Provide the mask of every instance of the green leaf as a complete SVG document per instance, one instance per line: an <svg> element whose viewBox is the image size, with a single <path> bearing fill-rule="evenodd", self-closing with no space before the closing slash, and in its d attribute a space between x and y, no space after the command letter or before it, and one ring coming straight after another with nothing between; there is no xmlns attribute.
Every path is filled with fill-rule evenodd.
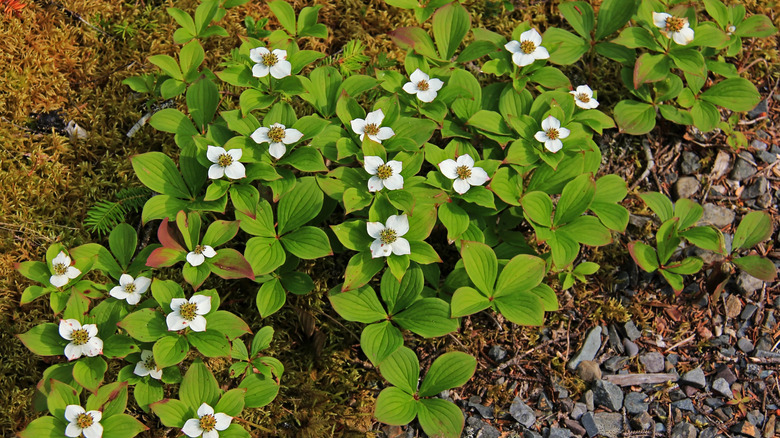
<svg viewBox="0 0 780 438"><path fill-rule="evenodd" d="M382 299L387 304L388 312L392 315L407 307L418 298L423 289L423 275L421 267L415 264L409 269L405 270L403 277L399 280L391 273L386 271L382 276L380 288Z"/></svg>
<svg viewBox="0 0 780 438"><path fill-rule="evenodd" d="M470 287L459 287L453 294L450 305L451 307L451 317L454 318L470 315L478 312L490 307L491 302L485 295Z"/></svg>
<svg viewBox="0 0 780 438"><path fill-rule="evenodd" d="M384 321L378 323L367 325L363 330L361 334L360 343L361 348L372 363L376 366L380 364L390 355L403 345L403 338L399 329L392 325L391 321Z"/></svg>
<svg viewBox="0 0 780 438"><path fill-rule="evenodd" d="M633 86L637 90L642 84L661 81L669 75L671 67L669 57L664 54L655 54L645 53L640 56L635 65L633 77Z"/></svg>
<svg viewBox="0 0 780 438"><path fill-rule="evenodd" d="M716 252L721 254L725 254L725 243L723 235L718 229L710 226L699 226L680 232L679 235L700 248Z"/></svg>
<svg viewBox="0 0 780 438"><path fill-rule="evenodd" d="M598 14L597 26L595 34L595 40L600 40L618 30L629 20L636 10L638 2L634 0L606 0L601 3Z"/></svg>
<svg viewBox="0 0 780 438"><path fill-rule="evenodd" d="M563 29L554 27L550 27L543 33L543 44L548 50L550 55L549 61L555 64L562 65L571 65L578 61L590 48L589 42Z"/></svg>
<svg viewBox="0 0 780 438"><path fill-rule="evenodd" d="M223 248L216 251L216 255L208 260L206 264L213 273L224 279L233 279L244 278L255 279L252 265L236 250L231 248Z"/></svg>
<svg viewBox="0 0 780 438"><path fill-rule="evenodd" d="M665 270L676 274L687 275L691 275L696 273L700 271L703 265L702 259L698 257L688 257L677 263L672 263L666 266Z"/></svg>
<svg viewBox="0 0 780 438"><path fill-rule="evenodd" d="M154 344L153 349L154 359L158 367L163 368L179 364L184 360L191 347L186 338L177 334L171 334L160 339Z"/></svg>
<svg viewBox="0 0 780 438"><path fill-rule="evenodd" d="M539 191L526 193L522 200L523 210L530 220L547 228L552 227L552 211L553 207L551 199L546 193Z"/></svg>
<svg viewBox="0 0 780 438"><path fill-rule="evenodd" d="M449 352L440 356L433 362L420 387L419 392L419 397L428 397L433 396L447 389L455 388L463 385L471 378L475 371L477 363L475 358L468 354L461 352Z"/></svg>
<svg viewBox="0 0 780 438"><path fill-rule="evenodd" d="M64 355L64 348L67 343L59 334L58 325L51 323L44 323L36 326L25 333L17 335L24 345L35 354L42 356Z"/></svg>
<svg viewBox="0 0 780 438"><path fill-rule="evenodd" d="M217 404L214 408L215 412L222 412L232 417L239 416L244 407L244 400L247 390L242 388L236 388L228 391L224 393Z"/></svg>
<svg viewBox="0 0 780 438"><path fill-rule="evenodd" d="M96 391L103 380L107 367L106 361L100 356L94 357L86 357L82 358L75 363L73 371L73 377L83 387L93 392Z"/></svg>
<svg viewBox="0 0 780 438"><path fill-rule="evenodd" d="M450 309L448 304L444 301L438 298L424 298L416 301L403 311L399 313L392 318L395 322L403 328L411 331L426 338L442 336L458 329L458 320L450 318Z"/></svg>
<svg viewBox="0 0 780 438"><path fill-rule="evenodd" d="M101 419L100 423L103 427L103 435L107 437L126 438L130 438L135 436L149 428L128 414L122 413Z"/></svg>
<svg viewBox="0 0 780 438"><path fill-rule="evenodd" d="M327 256L333 254L330 245L328 237L323 230L310 226L304 226L283 236L280 240L286 250L299 258L309 260Z"/></svg>
<svg viewBox="0 0 780 438"><path fill-rule="evenodd" d="M764 281L775 281L777 274L777 269L772 261L767 258L756 255L749 255L747 256L733 259L734 264L752 276Z"/></svg>
<svg viewBox="0 0 780 438"><path fill-rule="evenodd" d="M631 49L640 48L650 49L656 51L660 51L660 47L653 36L653 34L646 29L641 27L626 27L615 40L614 38L611 43L626 47Z"/></svg>
<svg viewBox="0 0 780 438"><path fill-rule="evenodd" d="M312 147L299 147L294 150L286 157L279 161L278 164L287 164L301 171L308 172L320 172L328 170L319 151Z"/></svg>
<svg viewBox="0 0 780 438"><path fill-rule="evenodd" d="M442 437L455 438L460 437L464 424L464 416L460 409L453 403L442 399L424 399L418 401L418 420L423 430L428 436L435 437Z"/></svg>
<svg viewBox="0 0 780 438"><path fill-rule="evenodd" d="M401 426L406 425L412 421L417 415L418 403L411 394L397 387L388 387L381 391L376 401L376 405L374 415L378 421L391 425Z"/></svg>
<svg viewBox="0 0 780 438"><path fill-rule="evenodd" d="M451 59L471 27L471 19L469 14L463 6L456 2L447 4L436 10L432 18L432 29L438 50L439 56L443 59L447 60Z"/></svg>
<svg viewBox="0 0 780 438"><path fill-rule="evenodd" d="M137 243L137 235L133 227L125 223L123 223L116 226L111 232L109 236L109 246L111 251L118 261L122 268L126 268L132 259Z"/></svg>
<svg viewBox="0 0 780 438"><path fill-rule="evenodd" d="M51 388L46 398L47 406L48 411L56 418L64 418L65 409L69 405L81 405L79 400L77 391L69 385L56 380L51 380Z"/></svg>
<svg viewBox="0 0 780 438"><path fill-rule="evenodd" d="M565 226L558 229L558 232L565 234L570 238L579 243L591 246L601 246L606 245L612 242L611 234L607 228L601 224L600 220L593 216L580 216Z"/></svg>
<svg viewBox="0 0 780 438"><path fill-rule="evenodd" d="M277 212L278 218L278 231L280 235L296 229L305 224L315 217L322 210L323 194L317 185L314 177L305 177L298 180L295 186L292 190L281 196L279 203Z"/></svg>
<svg viewBox="0 0 780 438"><path fill-rule="evenodd" d="M402 49L406 50L411 49L423 56L433 59L438 59L438 55L434 46L433 42L427 32L418 27L401 27L393 31L389 32L391 39Z"/></svg>
<svg viewBox="0 0 780 438"><path fill-rule="evenodd" d="M704 132L710 131L716 128L718 123L720 120L720 113L716 106L708 102L698 99L696 99L691 107L690 112L694 125L700 130Z"/></svg>
<svg viewBox="0 0 780 438"><path fill-rule="evenodd" d="M63 419L51 417L52 416L44 416L36 419L29 423L25 429L18 434L19 438L61 438L64 434L64 428L66 425Z"/></svg>
<svg viewBox="0 0 780 438"><path fill-rule="evenodd" d="M221 392L217 382L213 375L203 363L200 359L196 359L190 366L185 374L179 389L180 400L195 412L203 402L213 406L217 403Z"/></svg>
<svg viewBox="0 0 780 438"><path fill-rule="evenodd" d="M296 35L296 17L294 9L285 0L274 0L276 1L269 2L268 5L281 24L285 29L289 35L293 36Z"/></svg>
<svg viewBox="0 0 780 438"><path fill-rule="evenodd" d="M761 97L756 88L751 82L743 78L729 78L717 83L709 88L700 95L700 98L705 101L737 112L748 111L752 110L760 101Z"/></svg>
<svg viewBox="0 0 780 438"><path fill-rule="evenodd" d="M204 77L190 85L186 94L186 99L189 112L196 124L202 131L206 129L207 124L211 122L215 114L220 100L218 86L208 79Z"/></svg>
<svg viewBox="0 0 780 438"><path fill-rule="evenodd" d="M265 318L279 310L286 300L286 293L278 279L273 279L263 284L257 292L256 301L256 305L261 316L261 317Z"/></svg>
<svg viewBox="0 0 780 438"><path fill-rule="evenodd" d="M142 154L130 158L136 175L141 181L145 185L156 192L180 198L188 198L192 197L173 160L166 155L160 152L150 152Z"/></svg>
<svg viewBox="0 0 780 438"><path fill-rule="evenodd" d="M583 174L566 184L557 205L553 222L553 226L557 226L568 223L583 214L591 203L596 193L596 185L590 174Z"/></svg>
<svg viewBox="0 0 780 438"><path fill-rule="evenodd" d="M631 256L640 268L647 272L654 272L659 266L658 258L655 249L641 242L633 241L628 243L628 248Z"/></svg>
<svg viewBox="0 0 780 438"><path fill-rule="evenodd" d="M161 55L155 55L148 57L149 61L160 68L166 74L179 81L183 80L183 76L178 63L175 59L168 55Z"/></svg>
<svg viewBox="0 0 780 438"><path fill-rule="evenodd" d="M249 239L245 252L246 259L252 267L255 276L261 276L272 272L279 267L283 265L286 259L286 253L279 240L273 237L256 237Z"/></svg>
<svg viewBox="0 0 780 438"><path fill-rule="evenodd" d="M199 41L197 40L193 40L182 47L179 56L180 63L184 76L188 77L193 73L197 71L197 69L202 63L205 57L205 53ZM169 14L171 9L176 9L174 8L168 8ZM185 14L188 18L190 16Z"/></svg>
<svg viewBox="0 0 780 438"><path fill-rule="evenodd" d="M543 279L546 273L546 262L542 259L538 257L524 254L520 254L512 258L504 267L498 279L495 290L495 296L524 292L532 289L538 285Z"/></svg>
<svg viewBox="0 0 780 438"><path fill-rule="evenodd" d="M381 319L385 319L387 315L374 290L370 286L365 286L359 289L344 291L332 290L328 296L331 304L341 317L349 321L355 321L367 324L375 322Z"/></svg>
<svg viewBox="0 0 780 438"><path fill-rule="evenodd" d="M668 197L658 192L647 192L639 195L641 198L659 218L661 222L665 222L674 217L674 206Z"/></svg>
<svg viewBox="0 0 780 438"><path fill-rule="evenodd" d="M703 213L703 208L697 203L685 198L681 198L675 203L674 212L674 217L679 218L678 230L684 230L695 224L701 217Z"/></svg>
<svg viewBox="0 0 780 438"><path fill-rule="evenodd" d="M677 232L679 220L676 217L663 223L656 234L658 258L661 265L666 264L678 246L680 242Z"/></svg>
<svg viewBox="0 0 780 438"><path fill-rule="evenodd" d="M168 333L167 325L162 314L156 310L147 308L129 314L119 323L119 327L127 331L130 336L139 341L144 342L155 342L161 337Z"/></svg>
<svg viewBox="0 0 780 438"><path fill-rule="evenodd" d="M543 324L544 320L544 308L541 300L538 296L528 293L516 293L512 294L504 295L495 298L494 303L502 315L508 320L520 325L538 326Z"/></svg>
<svg viewBox="0 0 780 438"><path fill-rule="evenodd" d="M559 5L559 10L575 31L585 39L590 40L591 36L590 34L594 27L595 23L594 13L592 7L587 2L581 1L575 1L573 2L567 2Z"/></svg>
<svg viewBox="0 0 780 438"><path fill-rule="evenodd" d="M747 214L742 220L738 226L733 238L733 252L742 249L748 249L770 238L773 230L771 218L766 212L758 211L754 211Z"/></svg>
<svg viewBox="0 0 780 438"><path fill-rule="evenodd" d="M684 286L683 279L681 275L670 272L666 270L660 270L660 272L664 278L666 280L676 293L682 292Z"/></svg>
<svg viewBox="0 0 780 438"><path fill-rule="evenodd" d="M453 241L455 240L463 234L469 226L470 220L468 213L456 204L451 202L450 202L439 205L438 214L439 219L447 229L447 239Z"/></svg>
<svg viewBox="0 0 780 438"><path fill-rule="evenodd" d="M686 48L676 47L669 52L669 55L676 66L684 72L697 76L704 77L707 71L705 60L700 51L692 48ZM662 101L667 99L658 99Z"/></svg>
<svg viewBox="0 0 780 438"><path fill-rule="evenodd" d="M613 110L613 114L619 127L623 132L634 135L641 135L650 132L655 126L655 118L656 114L653 106L646 103L629 100L622 100L617 104Z"/></svg>
<svg viewBox="0 0 780 438"><path fill-rule="evenodd" d="M150 405L151 410L159 417L163 425L174 428L181 428L188 419L193 417L196 412L197 408L190 407L182 401L174 399L165 399Z"/></svg>
<svg viewBox="0 0 780 438"><path fill-rule="evenodd" d="M274 381L259 374L250 374L239 384L239 388L246 388L247 392L245 399L245 406L248 408L255 408L262 407L270 403L277 396L279 389L279 385Z"/></svg>
<svg viewBox="0 0 780 438"><path fill-rule="evenodd" d="M379 366L380 373L388 382L402 390L408 394L415 394L417 391L417 384L419 377L420 368L418 359L415 353L409 348L402 346L386 358Z"/></svg>
<svg viewBox="0 0 780 438"><path fill-rule="evenodd" d="M349 261L344 274L344 283L342 287L342 291L353 290L359 288L369 282L382 268L385 264L384 257L376 258L372 258L370 251L362 251L352 257Z"/></svg>
<svg viewBox="0 0 780 438"><path fill-rule="evenodd" d="M771 36L777 33L777 29L773 25L771 20L767 16L758 14L749 17L740 23L737 27L735 33L739 37L757 37L761 38Z"/></svg>
<svg viewBox="0 0 780 438"><path fill-rule="evenodd" d="M202 354L207 357L229 357L231 347L226 335L210 328L206 331L202 332L196 332L192 331L187 334L187 339L193 347L194 347Z"/></svg>
<svg viewBox="0 0 780 438"><path fill-rule="evenodd" d="M218 310L207 315L206 316L208 330L214 330L225 335L231 340L233 340L247 333L251 333L249 327L243 319L230 312L222 310Z"/></svg>

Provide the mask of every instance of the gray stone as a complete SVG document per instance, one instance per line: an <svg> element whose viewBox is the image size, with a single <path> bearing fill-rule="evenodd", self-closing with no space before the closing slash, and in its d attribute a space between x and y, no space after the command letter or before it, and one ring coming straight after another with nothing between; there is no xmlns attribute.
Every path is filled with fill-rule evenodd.
<svg viewBox="0 0 780 438"><path fill-rule="evenodd" d="M753 351L755 347L754 346L752 342L747 337L743 337L738 340L738 341L737 345L740 350L746 353L749 353Z"/></svg>
<svg viewBox="0 0 780 438"><path fill-rule="evenodd" d="M575 435L581 437L585 435L586 431L582 425L577 421L568 418L563 420L567 428Z"/></svg>
<svg viewBox="0 0 780 438"><path fill-rule="evenodd" d="M523 438L542 438L542 435L532 430L528 429L523 432Z"/></svg>
<svg viewBox="0 0 780 438"><path fill-rule="evenodd" d="M767 143L764 142L757 139L756 139L751 142L750 146L758 151L765 151L769 148L768 147Z"/></svg>
<svg viewBox="0 0 780 438"><path fill-rule="evenodd" d="M613 373L617 373L617 372L625 367L628 361L627 357L621 356L614 356L604 361L603 365L606 370Z"/></svg>
<svg viewBox="0 0 780 438"><path fill-rule="evenodd" d="M592 390L587 390L584 395L585 404L586 404L588 411L594 411L595 408L594 395Z"/></svg>
<svg viewBox="0 0 780 438"><path fill-rule="evenodd" d="M475 416L471 416L466 419L466 426L464 429L462 436L465 438L501 438L501 432L493 426L486 423Z"/></svg>
<svg viewBox="0 0 780 438"><path fill-rule="evenodd" d="M761 434L760 430L754 425L747 421L743 420L735 424L729 428L730 431L739 434L759 438Z"/></svg>
<svg viewBox="0 0 780 438"><path fill-rule="evenodd" d="M769 189L770 185L768 179L762 176L756 179L745 188L742 192L740 196L741 199L755 199L767 193Z"/></svg>
<svg viewBox="0 0 780 438"><path fill-rule="evenodd" d="M536 416L533 410L524 403L519 397L515 397L514 401L510 407L510 414L514 419L527 428L531 428L536 420Z"/></svg>
<svg viewBox="0 0 780 438"><path fill-rule="evenodd" d="M744 294L750 294L758 290L763 287L763 281L754 277L745 272L746 271L741 271L737 279L737 286L741 289Z"/></svg>
<svg viewBox="0 0 780 438"><path fill-rule="evenodd" d="M651 428L653 423L653 419L651 415L647 412L642 412L632 418L631 422L636 429L643 430L647 430Z"/></svg>
<svg viewBox="0 0 780 438"><path fill-rule="evenodd" d="M671 437L674 438L697 438L697 431L695 427L691 424L687 422L682 422L675 425L672 430Z"/></svg>
<svg viewBox="0 0 780 438"><path fill-rule="evenodd" d="M711 203L707 203L703 205L703 213L699 223L701 225L711 224L718 228L722 228L732 223L735 219L735 212L726 207L722 207Z"/></svg>
<svg viewBox="0 0 780 438"><path fill-rule="evenodd" d="M664 358L662 354L657 352L649 352L651 353L646 353L639 356L639 361L644 365L646 373L659 373L664 371Z"/></svg>
<svg viewBox="0 0 780 438"><path fill-rule="evenodd" d="M724 378L720 377L714 381L712 385L712 389L716 392L730 399L733 397L729 384Z"/></svg>
<svg viewBox="0 0 780 438"><path fill-rule="evenodd" d="M565 428L551 427L548 433L547 438L571 438L573 435L571 431Z"/></svg>
<svg viewBox="0 0 780 438"><path fill-rule="evenodd" d="M622 344L616 328L614 324L610 324L608 327L608 334L609 344L611 348L619 354L623 354L624 352L623 346Z"/></svg>
<svg viewBox="0 0 780 438"><path fill-rule="evenodd" d="M645 402L647 395L643 393L639 392L631 392L626 394L624 400L624 406L629 414L635 415L644 412L648 411L649 404Z"/></svg>
<svg viewBox="0 0 780 438"><path fill-rule="evenodd" d="M746 416L746 420L752 424L756 426L760 426L763 424L765 417L760 411L756 410L751 410L753 411L748 412Z"/></svg>
<svg viewBox="0 0 780 438"><path fill-rule="evenodd" d="M760 160L764 162L764 163L771 164L775 163L778 159L778 155L774 153L766 151L759 151L756 153L756 157Z"/></svg>
<svg viewBox="0 0 780 438"><path fill-rule="evenodd" d="M639 351L639 347L633 342L627 339L623 339L622 343L625 353L631 358L635 357L638 353Z"/></svg>
<svg viewBox="0 0 780 438"><path fill-rule="evenodd" d="M545 392L541 392L539 395L537 402L537 406L539 410L544 411L550 411L554 408L549 398Z"/></svg>
<svg viewBox="0 0 780 438"><path fill-rule="evenodd" d="M596 380L601 379L602 373L598 363L591 360L587 360L580 363L577 368L577 372L580 378L585 381L588 382Z"/></svg>
<svg viewBox="0 0 780 438"><path fill-rule="evenodd" d="M507 352L501 347L497 345L493 345L488 351L488 355L493 361L498 362L503 362L507 356Z"/></svg>
<svg viewBox="0 0 780 438"><path fill-rule="evenodd" d="M619 386L604 380L596 380L592 388L594 395L594 401L596 405L603 406L613 411L619 411L623 405L623 391Z"/></svg>
<svg viewBox="0 0 780 438"><path fill-rule="evenodd" d="M771 351L773 344L772 339L771 337L767 335L768 336L762 336L758 341L756 344L756 350L767 351ZM773 311L769 311L769 316L772 316Z"/></svg>
<svg viewBox="0 0 780 438"><path fill-rule="evenodd" d="M691 399L689 398L684 398L686 399L679 400L672 403L672 407L682 410L693 412L696 412L696 410Z"/></svg>
<svg viewBox="0 0 780 438"><path fill-rule="evenodd" d="M692 152L688 151L684 151L682 154L681 170L683 174L687 175L691 175L696 173L700 170L701 166L700 159L698 155Z"/></svg>
<svg viewBox="0 0 780 438"><path fill-rule="evenodd" d="M764 115L768 112L768 107L767 100L765 99L758 103L756 107L748 112L747 115L750 119L755 119Z"/></svg>
<svg viewBox="0 0 780 438"><path fill-rule="evenodd" d="M597 429L599 434L611 438L616 438L622 433L623 421L622 414L618 413L612 413L601 412L593 414L593 420Z"/></svg>
<svg viewBox="0 0 780 438"><path fill-rule="evenodd" d="M582 347L576 355L568 362L567 366L571 371L575 370L580 363L585 360L593 360L595 357L601 345L601 334L602 330L600 326L597 326L590 330Z"/></svg>
<svg viewBox="0 0 780 438"><path fill-rule="evenodd" d="M474 403L476 402L469 401L467 405L477 411L482 418L489 419L493 419L494 417L493 412L493 408L485 406L480 403Z"/></svg>
<svg viewBox="0 0 780 438"><path fill-rule="evenodd" d="M583 403L579 402L576 402L573 409L570 415L572 419L579 420L587 411L587 405Z"/></svg>
<svg viewBox="0 0 780 438"><path fill-rule="evenodd" d="M706 386L706 379L701 367L697 367L681 376L681 381L689 385L702 389Z"/></svg>
<svg viewBox="0 0 780 438"><path fill-rule="evenodd" d="M750 319L758 308L755 304L749 303L747 304L746 304L742 311L740 315L741 320L746 320Z"/></svg>
<svg viewBox="0 0 780 438"><path fill-rule="evenodd" d="M634 341L640 337L641 337L641 332L636 326L633 321L629 320L629 321L624 323L622 328L626 336L629 340Z"/></svg>
<svg viewBox="0 0 780 438"><path fill-rule="evenodd" d="M688 177L683 177L678 180L675 185L675 192L678 198L689 198L696 194L700 190L701 186L699 182L696 178L687 176Z"/></svg>
<svg viewBox="0 0 780 438"><path fill-rule="evenodd" d="M722 400L718 398L709 397L705 399L705 404L710 407L714 409L720 408L721 407L726 403L722 401Z"/></svg>
<svg viewBox="0 0 780 438"><path fill-rule="evenodd" d="M592 438L599 434L599 430L597 425L595 421L594 414L590 412L586 412L580 419L581 424L583 425L586 430L588 436Z"/></svg>
<svg viewBox="0 0 780 438"><path fill-rule="evenodd" d="M748 151L741 151L739 154L732 170L729 176L729 179L739 181L743 181L754 175L757 169L753 163L755 163L754 157Z"/></svg>

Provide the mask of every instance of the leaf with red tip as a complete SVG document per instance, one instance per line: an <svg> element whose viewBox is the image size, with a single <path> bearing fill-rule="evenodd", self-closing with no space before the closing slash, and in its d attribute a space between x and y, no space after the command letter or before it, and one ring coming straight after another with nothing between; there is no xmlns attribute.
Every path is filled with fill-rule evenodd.
<svg viewBox="0 0 780 438"><path fill-rule="evenodd" d="M156 268L167 267L171 266L181 261L185 260L186 253L183 249L179 250L166 247L155 248L149 256L146 263L147 266Z"/></svg>
<svg viewBox="0 0 780 438"><path fill-rule="evenodd" d="M251 266L241 253L233 249L228 248L224 248L217 251L213 258L207 259L211 272L225 279L230 279L245 278L254 279L254 274Z"/></svg>
<svg viewBox="0 0 780 438"><path fill-rule="evenodd" d="M164 247L174 249L181 251L185 251L185 249L178 239L179 235L178 230L176 230L175 225L170 223L168 218L164 218L161 223L158 229L158 239Z"/></svg>

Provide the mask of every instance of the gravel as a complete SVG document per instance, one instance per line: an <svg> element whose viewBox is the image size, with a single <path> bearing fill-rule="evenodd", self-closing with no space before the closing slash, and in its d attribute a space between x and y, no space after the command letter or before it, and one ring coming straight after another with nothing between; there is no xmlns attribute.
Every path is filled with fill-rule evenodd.
<svg viewBox="0 0 780 438"><path fill-rule="evenodd" d="M613 411L618 411L622 408L624 396L621 388L613 383L603 380L596 380L592 388L594 395L594 401L596 405L603 406Z"/></svg>
<svg viewBox="0 0 780 438"><path fill-rule="evenodd" d="M597 326L590 330L582 347L574 357L568 362L567 367L572 371L576 369L580 362L587 360L588 361L592 361L595 357L601 345L601 334L602 330L600 326Z"/></svg>
<svg viewBox="0 0 780 438"><path fill-rule="evenodd" d="M753 163L755 163L755 159L752 154L746 151L739 152L739 154L729 175L729 179L737 181L743 181L749 178L755 174L757 169Z"/></svg>
<svg viewBox="0 0 780 438"><path fill-rule="evenodd" d="M706 385L706 379L703 371L700 366L682 375L681 380L682 382L698 388L703 389Z"/></svg>
<svg viewBox="0 0 780 438"><path fill-rule="evenodd" d="M649 352L651 353L646 353L639 356L639 361L644 365L646 373L659 373L664 371L664 358L662 354L657 352Z"/></svg>
<svg viewBox="0 0 780 438"><path fill-rule="evenodd" d="M527 428L531 428L534 424L536 420L536 416L533 410L529 407L518 397L516 397L510 407L510 414L514 419Z"/></svg>
<svg viewBox="0 0 780 438"><path fill-rule="evenodd" d="M734 211L726 207L719 206L711 203L707 203L703 205L703 214L698 224L701 225L711 224L718 228L723 228L733 223L735 219L735 215Z"/></svg>
<svg viewBox="0 0 780 438"><path fill-rule="evenodd" d="M624 406L629 414L635 415L648 411L649 404L645 402L647 395L643 393L639 392L630 392L625 396L624 401Z"/></svg>
<svg viewBox="0 0 780 438"><path fill-rule="evenodd" d="M682 177L676 182L675 187L675 192L678 198L690 198L696 194L702 186L695 177Z"/></svg>

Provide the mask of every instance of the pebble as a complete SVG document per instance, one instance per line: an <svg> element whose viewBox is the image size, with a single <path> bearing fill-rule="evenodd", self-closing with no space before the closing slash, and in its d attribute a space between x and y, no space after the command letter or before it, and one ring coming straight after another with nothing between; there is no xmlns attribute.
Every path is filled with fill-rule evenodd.
<svg viewBox="0 0 780 438"><path fill-rule="evenodd" d="M481 403L469 401L468 406L476 410L482 418L489 419L493 419L494 417L493 412L493 408L482 405Z"/></svg>
<svg viewBox="0 0 780 438"><path fill-rule="evenodd" d="M576 403L575 403L574 407L570 415L572 419L579 420L588 410L587 405L584 403L578 402Z"/></svg>
<svg viewBox="0 0 780 438"><path fill-rule="evenodd" d="M746 320L750 319L758 308L755 304L749 303L750 304L746 304L742 311L740 315L741 320Z"/></svg>
<svg viewBox="0 0 780 438"><path fill-rule="evenodd" d="M682 173L686 175L691 175L696 173L700 170L701 166L700 159L698 155L692 152L688 151L684 151L682 154L681 169Z"/></svg>
<svg viewBox="0 0 780 438"><path fill-rule="evenodd" d="M519 397L515 397L514 401L510 407L510 414L514 419L527 428L531 428L534 424L536 420L536 416L533 410L524 403Z"/></svg>
<svg viewBox="0 0 780 438"><path fill-rule="evenodd" d="M768 149L768 145L764 142L757 139L755 139L751 142L750 146L758 151L765 151Z"/></svg>
<svg viewBox="0 0 780 438"><path fill-rule="evenodd" d="M758 103L756 107L748 112L747 115L750 119L755 119L763 115L768 112L768 107L767 100L765 99Z"/></svg>
<svg viewBox="0 0 780 438"><path fill-rule="evenodd" d="M621 435L623 425L622 414L616 413L599 412L599 413L592 414L594 423L598 434L611 438L615 438Z"/></svg>
<svg viewBox="0 0 780 438"><path fill-rule="evenodd" d="M649 352L651 353L646 353L639 356L639 361L644 365L646 373L659 373L664 371L664 358L662 354L657 352Z"/></svg>
<svg viewBox="0 0 780 438"><path fill-rule="evenodd" d="M486 423L475 416L471 416L466 419L466 426L464 429L462 437L466 438L499 438L502 434L495 427Z"/></svg>
<svg viewBox="0 0 780 438"><path fill-rule="evenodd" d="M603 364L604 368L605 369L610 372L615 373L624 368L627 362L627 358L622 356L613 356L605 361Z"/></svg>
<svg viewBox="0 0 780 438"><path fill-rule="evenodd" d="M763 414L759 411L758 410L754 410L749 412L748 412L746 416L747 421L756 426L759 426L763 424L765 418Z"/></svg>
<svg viewBox="0 0 780 438"><path fill-rule="evenodd" d="M488 355L493 361L498 362L503 362L507 356L507 352L501 347L497 345L493 345L488 351Z"/></svg>
<svg viewBox="0 0 780 438"><path fill-rule="evenodd" d="M646 394L639 392L633 392L633 391L625 395L623 404L629 414L635 415L648 411L649 404L645 402L647 398Z"/></svg>
<svg viewBox="0 0 780 438"><path fill-rule="evenodd" d="M711 224L718 228L722 228L731 224L735 219L735 215L734 211L726 207L722 207L711 203L707 203L703 205L703 213L701 218L698 223L700 225Z"/></svg>
<svg viewBox="0 0 780 438"><path fill-rule="evenodd" d="M523 438L542 438L542 435L532 430L525 430L523 433Z"/></svg>
<svg viewBox="0 0 780 438"><path fill-rule="evenodd" d="M573 435L571 431L565 428L551 427L547 435L547 438L571 438Z"/></svg>
<svg viewBox="0 0 780 438"><path fill-rule="evenodd" d="M766 151L759 151L756 153L756 157L760 160L764 162L764 163L771 164L775 163L778 159L778 155L774 153Z"/></svg>
<svg viewBox="0 0 780 438"><path fill-rule="evenodd" d="M595 357L601 345L601 333L602 331L601 326L597 326L590 330L582 347L576 355L568 362L567 367L572 371L576 369L580 362L587 360L592 361Z"/></svg>
<svg viewBox="0 0 780 438"><path fill-rule="evenodd" d="M623 339L622 342L623 347L625 352L628 356L629 358L633 358L637 355L639 351L639 347L633 342L628 339Z"/></svg>
<svg viewBox="0 0 780 438"><path fill-rule="evenodd" d="M757 169L753 164L755 161L753 155L746 151L741 151L738 156L731 172L729 175L729 179L739 181L743 181L754 175Z"/></svg>
<svg viewBox="0 0 780 438"><path fill-rule="evenodd" d="M748 436L759 438L760 436L760 432L754 425L747 421L743 420L733 425L729 430L732 432Z"/></svg>
<svg viewBox="0 0 780 438"><path fill-rule="evenodd" d="M698 180L694 177L687 176L681 178L676 182L675 187L675 191L678 199L681 198L690 198L698 192L701 187L701 185Z"/></svg>
<svg viewBox="0 0 780 438"><path fill-rule="evenodd" d="M643 412L632 418L632 423L637 429L644 430L650 429L653 423L652 416L647 412Z"/></svg>
<svg viewBox="0 0 780 438"><path fill-rule="evenodd" d="M741 337L738 341L737 345L740 350L746 353L749 353L753 351L755 347L754 346L752 342L746 337Z"/></svg>
<svg viewBox="0 0 780 438"><path fill-rule="evenodd" d="M624 353L623 345L622 344L615 325L611 323L608 328L608 338L610 347L615 351L620 354Z"/></svg>
<svg viewBox="0 0 780 438"><path fill-rule="evenodd" d="M763 287L763 281L754 277L750 275L745 271L741 271L737 279L737 285L744 294L750 294Z"/></svg>
<svg viewBox="0 0 780 438"><path fill-rule="evenodd" d="M762 176L756 179L745 188L742 192L740 196L741 199L753 199L758 198L762 195L767 193L769 189L770 185L768 179Z"/></svg>
<svg viewBox="0 0 780 438"><path fill-rule="evenodd" d="M588 382L601 379L602 373L598 363L591 360L587 360L580 363L577 368L577 372L580 378L584 381Z"/></svg>
<svg viewBox="0 0 780 438"><path fill-rule="evenodd" d="M633 321L629 320L622 325L622 328L625 335L629 340L634 341L641 337L641 331L638 329Z"/></svg>
<svg viewBox="0 0 780 438"><path fill-rule="evenodd" d="M682 422L675 425L672 430L671 437L674 438L696 438L697 434L696 428L691 424L687 422Z"/></svg>
<svg viewBox="0 0 780 438"><path fill-rule="evenodd" d="M695 387L702 389L706 386L706 381L705 376L701 368L698 367L684 374L681 378L683 382Z"/></svg>
<svg viewBox="0 0 780 438"><path fill-rule="evenodd" d="M597 380L593 386L594 402L598 405L603 406L613 411L618 411L622 408L624 396L622 390L619 386L604 380Z"/></svg>
<svg viewBox="0 0 780 438"><path fill-rule="evenodd" d="M714 381L712 385L712 389L716 392L730 399L733 397L730 387L730 385L724 378L720 377Z"/></svg>
<svg viewBox="0 0 780 438"><path fill-rule="evenodd" d="M588 411L593 411L595 408L594 397L593 390L589 390L585 392L584 397L585 403L587 407Z"/></svg>
<svg viewBox="0 0 780 438"><path fill-rule="evenodd" d="M578 422L574 420L570 419L565 419L564 422L567 428L575 435L580 436L584 436L586 433L586 431L582 425Z"/></svg>
<svg viewBox="0 0 780 438"><path fill-rule="evenodd" d="M549 398L546 394L547 393L542 392L539 396L538 400L537 401L537 407L542 411L550 411L554 408Z"/></svg>
<svg viewBox="0 0 780 438"><path fill-rule="evenodd" d="M581 424L584 426L589 437L594 437L599 434L599 429L595 422L594 415L592 412L586 412L580 419Z"/></svg>
<svg viewBox="0 0 780 438"><path fill-rule="evenodd" d="M672 407L682 410L693 412L696 412L696 410L691 399L690 398L686 398L672 403Z"/></svg>

